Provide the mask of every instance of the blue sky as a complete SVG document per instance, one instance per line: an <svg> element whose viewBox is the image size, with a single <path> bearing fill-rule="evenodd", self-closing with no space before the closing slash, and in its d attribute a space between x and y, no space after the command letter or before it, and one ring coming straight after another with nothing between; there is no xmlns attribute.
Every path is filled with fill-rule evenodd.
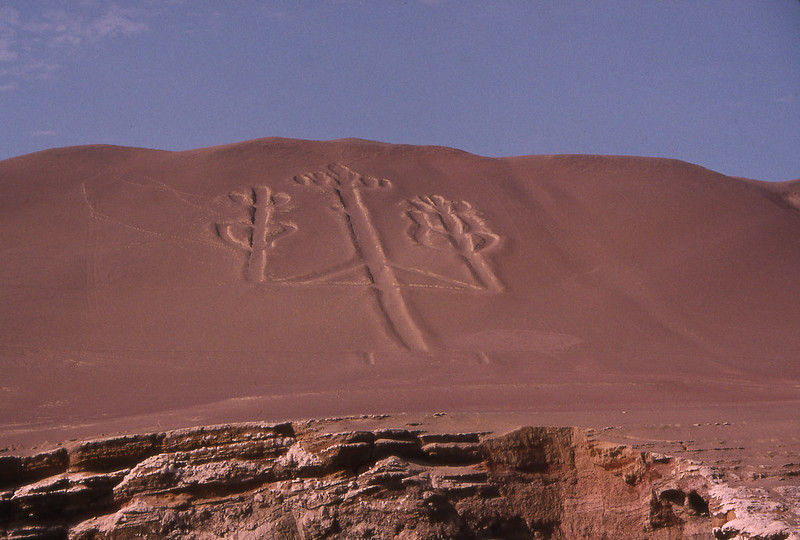
<svg viewBox="0 0 800 540"><path fill-rule="evenodd" d="M0 0L0 159L57 146L103 143L181 150L268 136L322 139L357 137L397 143L446 145L488 156L563 153L617 154L675 157L728 174L768 180L800 178L800 0L581 0L524 1L414 0L217 1L205 0Z"/></svg>

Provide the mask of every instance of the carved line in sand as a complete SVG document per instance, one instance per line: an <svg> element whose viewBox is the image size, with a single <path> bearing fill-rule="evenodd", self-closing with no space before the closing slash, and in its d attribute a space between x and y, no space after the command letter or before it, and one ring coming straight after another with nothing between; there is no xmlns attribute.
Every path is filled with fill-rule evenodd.
<svg viewBox="0 0 800 540"><path fill-rule="evenodd" d="M295 223L278 221L275 217L276 207L285 207L289 200L288 194L274 194L266 185L253 188L247 193L234 192L229 196L249 210L249 221L216 223L217 233L228 244L249 252L245 275L248 282L257 283L367 285L375 291L379 308L388 324L390 332L403 346L413 351L427 352L428 347L421 329L409 310L401 288L431 286L398 281L395 269L423 275L443 284L437 287L459 290L482 290L499 293L504 288L483 255L499 244L500 236L493 234L466 201L449 201L441 196L421 196L407 202L406 216L412 221L408 236L419 245L439 251L455 250L466 264L475 280L475 284L417 269L402 267L391 262L386 255L382 242L363 197L362 190L389 190L392 186L389 180L360 174L339 163L327 166L327 170L301 174L292 179L297 184L331 193L336 197L336 208L341 211L356 255L353 259L314 273L280 278L271 278L267 271L267 254L276 242L297 230ZM338 282L338 277L359 268L366 270L368 282Z"/></svg>

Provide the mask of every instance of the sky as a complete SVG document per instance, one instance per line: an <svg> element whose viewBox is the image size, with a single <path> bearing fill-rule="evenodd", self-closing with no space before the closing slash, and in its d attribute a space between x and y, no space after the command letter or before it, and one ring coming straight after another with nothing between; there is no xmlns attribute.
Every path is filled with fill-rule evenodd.
<svg viewBox="0 0 800 540"><path fill-rule="evenodd" d="M800 179L800 0L228 0L0 0L0 160L52 147L102 143L181 151L269 136L322 140L353 137L396 143L450 146L485 156L575 153L655 156L681 159L730 175L767 180Z"/></svg>

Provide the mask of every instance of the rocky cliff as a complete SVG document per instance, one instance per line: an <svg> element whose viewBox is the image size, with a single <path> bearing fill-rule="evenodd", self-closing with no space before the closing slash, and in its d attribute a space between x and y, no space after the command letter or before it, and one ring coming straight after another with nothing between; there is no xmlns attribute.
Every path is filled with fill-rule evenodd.
<svg viewBox="0 0 800 540"><path fill-rule="evenodd" d="M527 427L499 436L481 432L451 433L424 432L411 427L331 432L320 422L269 424L239 424L117 437L76 443L35 456L0 456L0 535L3 539L216 538L711 538L713 513L709 508L709 482L698 467L674 459L596 440L590 432L577 428ZM717 517L717 531L726 518Z"/></svg>

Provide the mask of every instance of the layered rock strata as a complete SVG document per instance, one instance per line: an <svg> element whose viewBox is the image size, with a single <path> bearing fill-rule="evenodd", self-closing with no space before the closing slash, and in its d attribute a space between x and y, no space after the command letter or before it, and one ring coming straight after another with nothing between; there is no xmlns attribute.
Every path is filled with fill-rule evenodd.
<svg viewBox="0 0 800 540"><path fill-rule="evenodd" d="M593 439L591 432L576 428L528 426L500 436L482 432L430 433L412 427L330 432L319 422L268 424L236 424L93 440L29 457L0 456L0 539L244 538L712 538L712 515L717 504L708 498L712 486L701 468L679 460ZM714 518L719 535L727 518L721 514Z"/></svg>

